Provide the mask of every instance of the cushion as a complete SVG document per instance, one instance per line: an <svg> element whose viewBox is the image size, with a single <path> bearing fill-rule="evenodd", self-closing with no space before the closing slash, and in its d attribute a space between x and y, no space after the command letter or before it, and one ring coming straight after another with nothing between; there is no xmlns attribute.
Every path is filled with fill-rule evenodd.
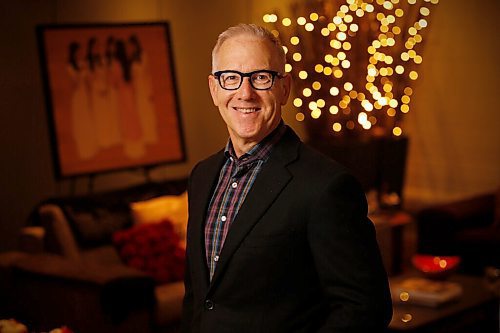
<svg viewBox="0 0 500 333"><path fill-rule="evenodd" d="M131 203L130 206L133 220L136 225L151 223L156 223L165 219L170 220L173 224L175 231L179 235L181 242L181 246L185 247L187 223L188 219L188 198L187 191L186 191L180 195L175 196L171 195L166 195L143 201Z"/></svg>
<svg viewBox="0 0 500 333"><path fill-rule="evenodd" d="M184 251L180 245L179 237L174 230L172 222L168 220L164 220L158 223L140 224L128 229L117 231L113 234L113 242L123 262L129 266L133 267L151 275L160 284L173 281L178 281L183 278L184 268Z"/></svg>
<svg viewBox="0 0 500 333"><path fill-rule="evenodd" d="M102 205L88 206L69 205L62 205L63 210L68 218L71 227L74 232L80 246L84 248L89 248L110 243L113 232L130 226L131 223L128 211L126 209L114 209L114 207L106 207Z"/></svg>

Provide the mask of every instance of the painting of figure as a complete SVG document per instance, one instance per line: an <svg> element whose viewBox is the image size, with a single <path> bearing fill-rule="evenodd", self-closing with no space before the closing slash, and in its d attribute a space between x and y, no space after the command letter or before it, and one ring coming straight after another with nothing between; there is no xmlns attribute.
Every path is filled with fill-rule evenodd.
<svg viewBox="0 0 500 333"><path fill-rule="evenodd" d="M38 27L38 33L50 123L53 137L57 175L61 178L106 172L120 169L145 167L185 160L185 153L180 115L175 84L168 22L149 23L90 25L47 25Z"/></svg>

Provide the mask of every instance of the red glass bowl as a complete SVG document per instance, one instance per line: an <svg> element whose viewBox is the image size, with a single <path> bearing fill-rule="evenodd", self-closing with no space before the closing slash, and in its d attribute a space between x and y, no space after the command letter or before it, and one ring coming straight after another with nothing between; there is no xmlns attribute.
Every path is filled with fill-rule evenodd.
<svg viewBox="0 0 500 333"><path fill-rule="evenodd" d="M417 254L412 257L412 263L416 269L420 271L425 277L429 278L438 279L442 279L447 277L458 268L459 264L461 260L459 256L437 256L429 255Z"/></svg>

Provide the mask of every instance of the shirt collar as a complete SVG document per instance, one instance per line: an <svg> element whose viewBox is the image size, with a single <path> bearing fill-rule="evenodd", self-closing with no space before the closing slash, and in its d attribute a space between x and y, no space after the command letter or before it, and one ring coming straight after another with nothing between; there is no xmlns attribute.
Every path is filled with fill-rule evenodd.
<svg viewBox="0 0 500 333"><path fill-rule="evenodd" d="M230 158L237 163L248 163L253 162L257 160L262 160L266 161L273 147L282 137L286 130L286 126L282 120L276 129L275 129L267 136L250 150L238 158L235 152L230 138L226 145L224 152L227 158Z"/></svg>

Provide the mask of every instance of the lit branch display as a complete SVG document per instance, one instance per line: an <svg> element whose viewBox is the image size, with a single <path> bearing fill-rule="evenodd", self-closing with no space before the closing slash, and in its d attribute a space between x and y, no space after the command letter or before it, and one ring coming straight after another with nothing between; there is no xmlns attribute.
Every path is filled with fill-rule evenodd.
<svg viewBox="0 0 500 333"><path fill-rule="evenodd" d="M263 21L274 26L273 33L280 38L287 54L286 72L291 72L294 78L295 97L292 102L297 109L296 121L305 121L312 139L324 139L333 135L352 136L399 136L403 134L401 124L404 114L409 112L414 83L418 76L417 68L422 62L422 55L424 35L428 29L430 10L439 0L345 0L320 0L316 1L298 1L291 6L292 17L279 17L277 13L264 15Z"/></svg>

